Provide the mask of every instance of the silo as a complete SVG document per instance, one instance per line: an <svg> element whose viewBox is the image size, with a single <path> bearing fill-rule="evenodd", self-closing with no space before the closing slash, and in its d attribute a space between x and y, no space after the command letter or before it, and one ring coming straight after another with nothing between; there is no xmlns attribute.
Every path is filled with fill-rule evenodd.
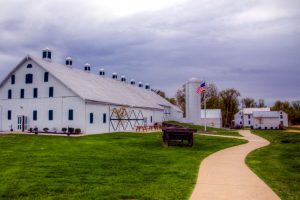
<svg viewBox="0 0 300 200"><path fill-rule="evenodd" d="M198 88L200 84L200 80L196 78L191 78L186 84L185 88L186 90L186 116L187 122L200 125L200 114L201 106L200 108L201 102L200 94L197 93L197 86Z"/></svg>

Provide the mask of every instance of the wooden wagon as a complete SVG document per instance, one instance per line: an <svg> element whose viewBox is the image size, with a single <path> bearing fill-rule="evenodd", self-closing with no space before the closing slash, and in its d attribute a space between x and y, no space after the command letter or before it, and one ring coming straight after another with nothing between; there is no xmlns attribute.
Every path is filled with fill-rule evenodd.
<svg viewBox="0 0 300 200"><path fill-rule="evenodd" d="M187 141L187 145L190 146L194 145L193 144L193 133L198 131L196 129L192 129L176 125L164 123L162 128L163 134L163 142L167 145L169 146L170 145L172 141L177 141L177 143L180 142L180 144L184 144L184 141Z"/></svg>

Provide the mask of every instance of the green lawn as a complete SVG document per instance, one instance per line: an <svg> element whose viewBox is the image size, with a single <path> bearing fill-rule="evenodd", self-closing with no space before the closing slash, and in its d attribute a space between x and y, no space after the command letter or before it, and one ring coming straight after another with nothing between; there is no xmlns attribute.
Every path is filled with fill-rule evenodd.
<svg viewBox="0 0 300 200"><path fill-rule="evenodd" d="M219 128L207 127L207 130L209 134L223 135L232 136L238 136L242 137L243 136L239 134L238 131L226 129ZM183 123L175 121L167 121L165 122L171 123L177 125L179 125L190 128L197 129L197 132L204 133L204 126L196 125L188 123Z"/></svg>
<svg viewBox="0 0 300 200"><path fill-rule="evenodd" d="M281 199L286 200L299 200L300 198L300 133L289 133L282 131L272 131L251 131L254 133L263 137L267 139L271 142L271 145L257 150L253 152L247 157L246 162L251 169L259 176L279 195Z"/></svg>
<svg viewBox="0 0 300 200"><path fill-rule="evenodd" d="M162 143L161 134L115 133L81 137L62 137L35 135L12 135L0 136L0 199L101 199L188 199L195 184L199 165L201 160L210 154L224 148L244 143L246 141L235 139L210 137L196 135L193 148L179 146L165 147Z"/></svg>

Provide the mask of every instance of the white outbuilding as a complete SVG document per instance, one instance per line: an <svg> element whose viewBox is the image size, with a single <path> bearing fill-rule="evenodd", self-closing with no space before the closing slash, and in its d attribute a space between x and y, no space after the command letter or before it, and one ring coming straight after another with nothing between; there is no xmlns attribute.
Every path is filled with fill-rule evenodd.
<svg viewBox="0 0 300 200"><path fill-rule="evenodd" d="M128 131L133 130L136 126L151 125L167 120L182 120L183 113L178 107L173 105L151 90L148 83L144 88L142 84L136 85L134 81L127 83L124 75L120 81L115 72L112 78L106 77L104 69L100 69L99 74L92 73L92 66L88 63L83 66L83 70L73 67L72 58L68 57L66 60L66 65L59 64L52 62L52 53L50 49L44 49L42 55L43 59L28 54L5 78L0 84L0 131L25 131L36 126L40 130L47 128L51 131L61 131L62 128L80 128L83 133L102 133L120 131Z"/></svg>
<svg viewBox="0 0 300 200"><path fill-rule="evenodd" d="M257 129L278 129L281 127L287 127L288 125L288 116L285 112L281 111L271 111L270 108L244 108L234 115L234 126L240 128L245 128L245 127Z"/></svg>

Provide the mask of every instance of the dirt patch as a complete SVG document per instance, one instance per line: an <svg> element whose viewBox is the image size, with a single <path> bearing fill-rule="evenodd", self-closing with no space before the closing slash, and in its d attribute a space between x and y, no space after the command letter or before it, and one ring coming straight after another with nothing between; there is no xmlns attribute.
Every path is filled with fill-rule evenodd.
<svg viewBox="0 0 300 200"><path fill-rule="evenodd" d="M287 130L284 132L293 132L300 133L300 130Z"/></svg>

